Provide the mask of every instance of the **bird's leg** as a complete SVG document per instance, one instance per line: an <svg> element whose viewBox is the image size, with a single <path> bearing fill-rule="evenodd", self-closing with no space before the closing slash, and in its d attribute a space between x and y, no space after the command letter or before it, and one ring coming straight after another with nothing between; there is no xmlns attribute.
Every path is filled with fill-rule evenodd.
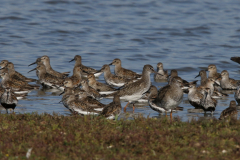
<svg viewBox="0 0 240 160"><path fill-rule="evenodd" d="M204 111L204 116L206 116L206 111Z"/></svg>
<svg viewBox="0 0 240 160"><path fill-rule="evenodd" d="M172 108L171 111L170 116L171 122L172 120Z"/></svg>
<svg viewBox="0 0 240 160"><path fill-rule="evenodd" d="M133 103L133 112L134 114L135 107Z"/></svg>
<svg viewBox="0 0 240 160"><path fill-rule="evenodd" d="M124 108L124 112L126 112L126 109L130 102L128 102Z"/></svg>
<svg viewBox="0 0 240 160"><path fill-rule="evenodd" d="M6 113L8 114L8 109L6 109Z"/></svg>
<svg viewBox="0 0 240 160"><path fill-rule="evenodd" d="M165 111L165 115L167 119L167 111Z"/></svg>

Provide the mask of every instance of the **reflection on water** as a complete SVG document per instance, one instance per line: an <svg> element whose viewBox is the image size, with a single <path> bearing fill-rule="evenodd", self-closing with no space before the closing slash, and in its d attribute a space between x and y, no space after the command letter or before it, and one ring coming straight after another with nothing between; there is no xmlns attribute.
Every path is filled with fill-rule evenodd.
<svg viewBox="0 0 240 160"><path fill-rule="evenodd" d="M27 65L35 61L38 56L47 55L51 58L51 62L53 69L63 72L72 71L74 64L69 62L74 56L78 54L82 56L83 64L99 70L103 64L109 64L115 58L121 58L123 67L128 68L140 73L145 64L151 64L155 69L158 62L162 62L165 70L177 69L179 72L179 76L188 81L193 81L195 77L201 69L206 69L209 64L216 64L219 72L225 69L229 71L231 78L240 79L239 72L239 64L230 61L230 57L239 55L240 44L240 17L239 13L240 7L239 2L234 0L213 2L192 0L194 1L149 1L145 0L133 1L122 1L118 0L112 1L105 0L99 1L81 1L81 2L69 0L55 1L45 1L41 0L29 1L14 1L3 0L0 18L0 31L1 35L0 42L0 46L1 60L6 59L14 63L16 70L31 78L36 78L35 72L26 73L35 67L33 66L27 67ZM61 96L58 96L59 91L45 90L33 90L26 99L20 100L16 110L17 113L35 112L42 113L46 112L51 113L56 112L67 116L71 113L59 103ZM186 93L183 102L179 105L185 109L172 115L179 116L182 120L187 121L192 118L204 117L205 115L201 113L188 113L187 110L193 108L188 102ZM136 105L135 113L133 115L131 106L127 110L129 118L139 114L151 117L158 117L159 113L151 110L147 104ZM218 118L222 110L226 108L234 97L234 91L223 91L230 96L223 99L219 99L217 107L213 117ZM167 84L166 82L155 82L152 75L152 84L159 88ZM111 102L111 99L103 99L101 102L106 104ZM98 80L104 82L103 76L100 76ZM126 102L122 102L122 106L126 106ZM122 117L127 116L123 112Z"/></svg>

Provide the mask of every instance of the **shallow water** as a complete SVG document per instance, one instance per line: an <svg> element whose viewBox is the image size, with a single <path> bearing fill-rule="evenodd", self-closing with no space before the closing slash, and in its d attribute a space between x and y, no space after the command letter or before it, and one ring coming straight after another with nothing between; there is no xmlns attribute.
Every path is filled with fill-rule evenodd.
<svg viewBox="0 0 240 160"><path fill-rule="evenodd" d="M214 2L210 2L206 0L199 1L195 0L165 0L159 1L143 0L133 1L117 0L113 1L107 0L96 1L56 0L46 0L24 1L5 0L1 1L2 7L0 11L0 50L1 60L6 59L14 63L16 70L31 78L36 78L35 72L26 73L33 68L27 65L33 62L39 57L43 55L48 55L51 59L51 64L54 69L58 71L72 71L74 64L68 62L77 54L82 56L84 65L99 69L104 64L108 64L115 58L121 58L124 67L135 71L141 73L144 64L152 64L155 69L158 62L163 62L165 70L177 69L182 78L192 82L200 70L205 68L210 64L216 64L219 72L225 69L229 71L231 77L235 79L240 79L239 72L239 65L231 61L229 57L238 56L240 49L240 2L233 0L222 0ZM55 112L66 115L71 114L63 105L59 103L61 97L55 92L41 90L36 90L31 92L27 98L19 101L19 104L16 109L16 113L36 112L41 113L46 112L50 113ZM184 111L173 114L180 117L185 121L195 117L204 117L204 114L193 114L187 113L187 109L194 108L188 103L187 95L184 95L184 99L180 106L184 107ZM219 118L221 111L225 109L233 98L233 92L227 98L218 100L218 104L215 112L213 116ZM142 114L145 116L155 117L160 115L152 110L145 104L136 108L135 114ZM154 82L152 74L152 83L159 88L167 84ZM102 103L109 103L112 99L104 99ZM127 111L132 117L132 109L130 106ZM98 80L104 82L103 75ZM126 102L122 102L122 106L125 106ZM126 116L123 112L122 117Z"/></svg>

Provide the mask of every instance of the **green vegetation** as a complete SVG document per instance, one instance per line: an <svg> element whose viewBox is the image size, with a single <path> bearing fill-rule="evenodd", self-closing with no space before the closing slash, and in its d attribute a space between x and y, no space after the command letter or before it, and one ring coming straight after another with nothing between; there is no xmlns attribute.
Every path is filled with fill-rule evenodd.
<svg viewBox="0 0 240 160"><path fill-rule="evenodd" d="M26 159L26 154L29 149L32 148L30 159L122 159L212 159L239 159L240 155L239 147L240 143L240 120L236 120L232 119L228 121L222 121L214 120L183 122L176 118L173 122L165 118L157 119L139 117L132 120L119 120L117 121L107 120L101 117L96 117L88 116L82 117L77 115L69 116L42 114L32 113L34 114L0 114L0 134L0 159Z"/></svg>

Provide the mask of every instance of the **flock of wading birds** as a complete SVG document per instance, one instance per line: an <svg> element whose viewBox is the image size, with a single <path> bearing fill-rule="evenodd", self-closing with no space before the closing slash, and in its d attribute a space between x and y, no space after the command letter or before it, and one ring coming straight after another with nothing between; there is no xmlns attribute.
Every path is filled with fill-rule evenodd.
<svg viewBox="0 0 240 160"><path fill-rule="evenodd" d="M224 70L218 74L216 66L212 64L208 66L209 73L208 78L205 70L201 70L198 76L201 76L201 84L197 88L197 81L188 82L179 77L177 70L172 70L169 76L167 71L163 70L163 63L157 63L157 73L151 65L144 65L142 75L121 67L121 60L116 58L108 65L104 64L100 70L98 70L82 65L81 56L77 55L70 62L75 61L75 65L73 69L73 75L68 78L69 72L60 73L52 69L50 64L50 60L48 56L43 56L39 58L33 63L29 65L37 64L37 67L28 72L36 70L36 74L41 85L48 88L54 88L64 91L59 95L62 95L62 102L64 106L72 112L83 115L94 114L101 115L109 119L114 119L120 114L122 109L120 99L128 101L127 105L124 108L124 112L129 103L133 103L133 112L134 110L134 103L138 101L144 101L148 102L151 109L160 113L166 113L170 112L170 117L172 120L172 111L181 110L184 108L177 106L182 102L184 93L188 94L189 103L197 109L203 110L206 114L207 111L214 112L217 104L217 98L221 98L229 95L220 92L223 90L236 90L235 97L236 101L240 104L240 91L238 81L230 78L228 71ZM8 114L8 109L15 109L19 99L25 97L32 90L41 88L40 86L27 84L38 80L25 77L14 69L14 64L6 60L2 60L0 64L1 68L0 78L2 78L0 90L1 104L5 109ZM234 100L230 102L230 106L221 113L220 119L224 119L233 116L237 116L237 106ZM154 73L154 80L167 80L169 84L157 90L155 86L151 85L150 73ZM113 102L106 105L98 101L103 98L113 98ZM94 77L99 77L103 72L106 83L98 82ZM231 60L240 63L240 57L232 57ZM114 70L115 74L111 73L109 65L115 66Z"/></svg>

